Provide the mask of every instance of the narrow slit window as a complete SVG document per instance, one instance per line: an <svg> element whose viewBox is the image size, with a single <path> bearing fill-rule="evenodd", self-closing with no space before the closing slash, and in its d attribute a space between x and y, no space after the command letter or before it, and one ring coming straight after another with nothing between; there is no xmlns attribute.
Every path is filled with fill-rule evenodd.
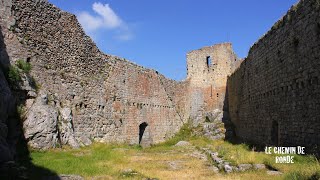
<svg viewBox="0 0 320 180"><path fill-rule="evenodd" d="M211 64L211 57L209 56L206 57L206 58L207 65L208 69Z"/></svg>

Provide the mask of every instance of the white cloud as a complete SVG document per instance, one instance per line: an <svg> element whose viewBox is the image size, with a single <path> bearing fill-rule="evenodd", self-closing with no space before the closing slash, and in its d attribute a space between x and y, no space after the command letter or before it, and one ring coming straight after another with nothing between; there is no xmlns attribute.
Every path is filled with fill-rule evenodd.
<svg viewBox="0 0 320 180"><path fill-rule="evenodd" d="M93 31L100 28L101 27L102 27L103 22L101 18L97 17L93 17L93 16L86 12L82 12L77 15L77 16L80 23L85 30L86 31Z"/></svg>
<svg viewBox="0 0 320 180"><path fill-rule="evenodd" d="M92 10L94 11L94 14L91 14L85 11L81 12L77 14L77 17L80 23L84 29L88 34L95 34L95 32L101 30L116 31L116 39L126 41L132 39L133 35L128 26L113 10L109 5L110 4L103 4L99 2L95 2L92 6Z"/></svg>
<svg viewBox="0 0 320 180"><path fill-rule="evenodd" d="M109 4L106 4L104 5L100 3L94 3L92 9L103 18L103 25L107 28L116 28L121 26L122 22L122 21L115 13L110 7Z"/></svg>
<svg viewBox="0 0 320 180"><path fill-rule="evenodd" d="M127 25L122 25L124 26L121 26L117 32L115 37L117 40L126 41L131 40L133 38L133 34Z"/></svg>

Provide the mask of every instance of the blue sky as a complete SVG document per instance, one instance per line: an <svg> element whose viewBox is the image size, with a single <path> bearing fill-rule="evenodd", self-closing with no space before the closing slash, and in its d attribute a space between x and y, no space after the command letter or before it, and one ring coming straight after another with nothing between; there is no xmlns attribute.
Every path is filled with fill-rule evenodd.
<svg viewBox="0 0 320 180"><path fill-rule="evenodd" d="M142 0L137 1L133 0L87 0L77 1L55 0L48 1L65 11L75 14L89 36L91 36L99 48L106 53L123 57L143 66L157 70L171 79L180 80L184 79L186 75L186 54L188 51L222 42L232 42L235 51L239 57L246 57L250 46L269 30L274 23L284 15L291 6L297 2L297 0L245 0L238 1L234 0Z"/></svg>

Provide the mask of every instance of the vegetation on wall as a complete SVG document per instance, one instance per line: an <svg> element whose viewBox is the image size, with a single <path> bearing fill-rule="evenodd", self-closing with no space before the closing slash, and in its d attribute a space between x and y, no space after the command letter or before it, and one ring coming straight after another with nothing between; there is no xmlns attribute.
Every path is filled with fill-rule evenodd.
<svg viewBox="0 0 320 180"><path fill-rule="evenodd" d="M20 59L20 60L17 61L16 64L18 68L22 70L22 72L27 73L29 73L30 72L32 67L31 68L31 64L27 62Z"/></svg>
<svg viewBox="0 0 320 180"><path fill-rule="evenodd" d="M10 83L12 83L16 82L21 81L21 73L19 69L15 66L10 66L9 68L8 75L8 79Z"/></svg>
<svg viewBox="0 0 320 180"><path fill-rule="evenodd" d="M29 74L32 68L31 64L23 60L19 59L16 63L15 65L11 65L7 73L8 80L10 84L15 84L20 81L23 79L21 78L23 73L28 74Z"/></svg>

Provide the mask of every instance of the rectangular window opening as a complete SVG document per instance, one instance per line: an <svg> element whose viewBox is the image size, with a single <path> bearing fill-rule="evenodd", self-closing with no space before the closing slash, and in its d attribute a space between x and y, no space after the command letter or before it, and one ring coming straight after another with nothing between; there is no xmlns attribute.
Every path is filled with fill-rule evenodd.
<svg viewBox="0 0 320 180"><path fill-rule="evenodd" d="M208 69L211 64L211 57L209 56L206 57L206 58L207 65Z"/></svg>

